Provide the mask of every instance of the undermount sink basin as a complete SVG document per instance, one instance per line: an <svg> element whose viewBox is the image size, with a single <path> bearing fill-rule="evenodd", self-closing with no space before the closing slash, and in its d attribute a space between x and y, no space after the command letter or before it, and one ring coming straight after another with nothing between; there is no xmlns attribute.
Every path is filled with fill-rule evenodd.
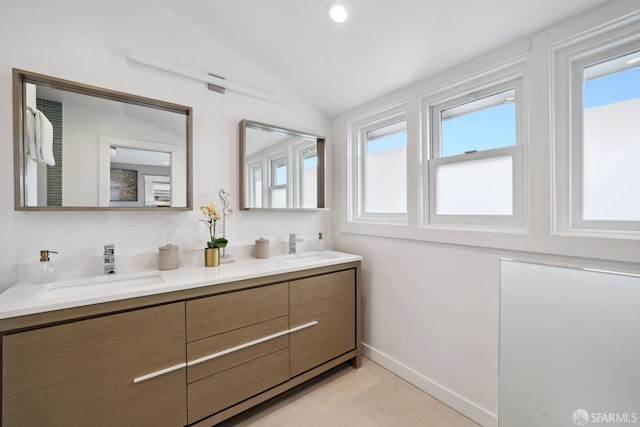
<svg viewBox="0 0 640 427"><path fill-rule="evenodd" d="M300 265L313 264L311 263L326 261L337 257L339 256L329 251L312 251L308 252L304 252L297 254L286 255L281 258L288 264L295 266Z"/></svg>
<svg viewBox="0 0 640 427"><path fill-rule="evenodd" d="M111 293L133 288L165 283L163 277L157 273L147 273L145 274L125 275L121 276L115 275L63 282L51 283L44 288L40 295L42 299L48 299L64 297L77 297L92 296Z"/></svg>

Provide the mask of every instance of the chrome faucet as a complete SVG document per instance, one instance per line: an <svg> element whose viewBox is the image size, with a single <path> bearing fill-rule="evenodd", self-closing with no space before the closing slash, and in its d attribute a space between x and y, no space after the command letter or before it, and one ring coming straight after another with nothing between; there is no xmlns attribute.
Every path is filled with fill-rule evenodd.
<svg viewBox="0 0 640 427"><path fill-rule="evenodd" d="M296 254L297 244L297 242L301 242L304 240L301 238L296 238L296 234L294 233L290 233L289 236L289 254Z"/></svg>
<svg viewBox="0 0 640 427"><path fill-rule="evenodd" d="M104 252L103 256L104 264L104 274L115 274L115 256L114 252L115 246L114 244L104 244Z"/></svg>

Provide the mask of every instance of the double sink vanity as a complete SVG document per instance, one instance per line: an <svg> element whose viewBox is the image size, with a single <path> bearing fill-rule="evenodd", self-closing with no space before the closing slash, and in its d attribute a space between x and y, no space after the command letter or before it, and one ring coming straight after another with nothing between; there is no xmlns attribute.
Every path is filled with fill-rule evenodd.
<svg viewBox="0 0 640 427"><path fill-rule="evenodd" d="M214 268L187 266L176 270L120 274L46 284L18 284L0 294L0 335L2 339L1 426L38 426L49 425L212 426L343 363L360 366L360 257L332 251L321 251L262 259L245 258ZM47 211L165 211L180 215L193 215L193 111L190 107L16 69L13 70L14 187L16 211L40 211L37 215L47 216ZM325 137L247 120L240 120L238 130L240 210L325 210ZM214 192L209 186L200 191ZM87 162L99 168L86 168Z"/></svg>
<svg viewBox="0 0 640 427"><path fill-rule="evenodd" d="M243 258L217 268L187 267L172 271L152 272L37 285L18 284L0 295L0 332L2 336L2 425L100 425L207 426L215 424L277 395L347 361L357 368L360 363L359 281L361 257L332 251L320 251L260 260Z"/></svg>

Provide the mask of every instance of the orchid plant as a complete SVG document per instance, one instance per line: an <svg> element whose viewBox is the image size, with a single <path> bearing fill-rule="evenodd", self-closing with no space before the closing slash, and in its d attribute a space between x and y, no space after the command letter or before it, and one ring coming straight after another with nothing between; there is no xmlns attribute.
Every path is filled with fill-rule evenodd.
<svg viewBox="0 0 640 427"><path fill-rule="evenodd" d="M207 225L209 229L210 239L207 243L207 248L223 248L227 246L228 240L223 237L221 238L216 238L216 222L222 218L214 204L210 203L209 205L200 206L200 209L203 215L204 215L208 218L199 220Z"/></svg>

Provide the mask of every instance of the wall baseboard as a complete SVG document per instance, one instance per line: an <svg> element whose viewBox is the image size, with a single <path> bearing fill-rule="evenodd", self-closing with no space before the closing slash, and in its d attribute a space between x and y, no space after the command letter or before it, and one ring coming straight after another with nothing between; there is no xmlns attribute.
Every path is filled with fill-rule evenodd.
<svg viewBox="0 0 640 427"><path fill-rule="evenodd" d="M468 417L484 427L497 427L497 415L483 408L459 395L380 351L362 342L363 355L384 367L452 408Z"/></svg>

